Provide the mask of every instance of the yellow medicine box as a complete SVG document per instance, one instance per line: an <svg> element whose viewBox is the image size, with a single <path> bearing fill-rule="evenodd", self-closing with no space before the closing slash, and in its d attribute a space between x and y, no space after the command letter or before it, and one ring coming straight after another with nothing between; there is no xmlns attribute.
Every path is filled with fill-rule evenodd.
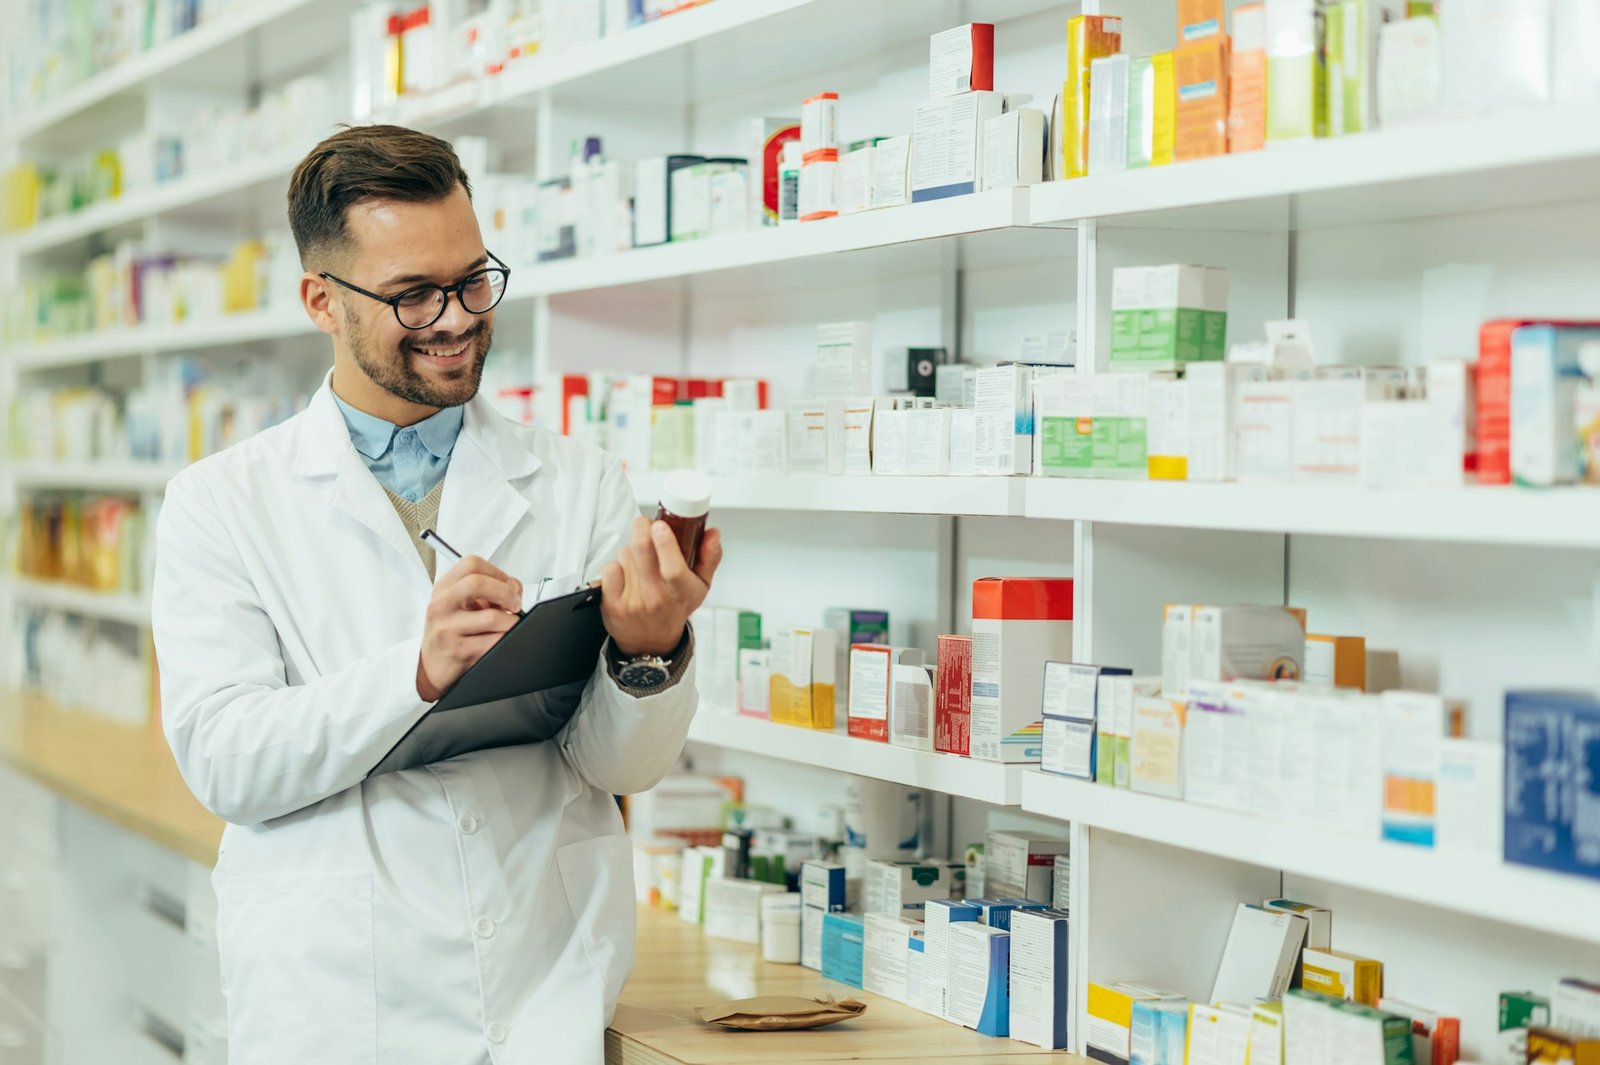
<svg viewBox="0 0 1600 1065"><path fill-rule="evenodd" d="M1306 990L1331 997L1375 1007L1382 996L1382 962L1342 951L1307 948L1302 952L1303 978L1302 986Z"/></svg>

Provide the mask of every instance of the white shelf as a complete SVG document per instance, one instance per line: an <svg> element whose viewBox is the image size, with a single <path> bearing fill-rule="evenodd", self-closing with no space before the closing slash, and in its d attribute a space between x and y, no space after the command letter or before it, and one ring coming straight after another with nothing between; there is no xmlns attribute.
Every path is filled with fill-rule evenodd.
<svg viewBox="0 0 1600 1065"><path fill-rule="evenodd" d="M12 246L21 254L33 254L61 246L86 237L158 215L208 203L289 176L304 154L304 150L296 149L244 162L212 173L197 173L127 196L97 204L83 210L45 222L17 235Z"/></svg>
<svg viewBox="0 0 1600 1065"><path fill-rule="evenodd" d="M130 462L56 462L45 460L23 460L11 464L7 467L18 485L23 487L107 492L160 493L181 468L157 464Z"/></svg>
<svg viewBox="0 0 1600 1065"><path fill-rule="evenodd" d="M1268 868L1591 943L1600 943L1600 882L1505 864L1498 860L1352 836L1321 828L1208 807L1031 771L1022 776L1022 808L1027 812L1072 821L1094 828Z"/></svg>
<svg viewBox="0 0 1600 1065"><path fill-rule="evenodd" d="M60 611L88 618L95 618L139 626L150 625L151 603L147 597L124 593L97 592L62 583L39 581L13 575L9 579L17 602L22 605Z"/></svg>
<svg viewBox="0 0 1600 1065"><path fill-rule="evenodd" d="M12 128L12 135L19 141L26 140L115 96L129 91L210 51L244 36L261 27L293 15L302 9L316 6L312 0L240 0L229 13L204 23L164 44L126 60L99 74L29 114L20 117Z"/></svg>
<svg viewBox="0 0 1600 1065"><path fill-rule="evenodd" d="M1046 183L1032 188L1031 222L1041 226L1095 219L1133 226L1258 231L1323 228L1592 198L1600 182L1600 105L1561 105L1513 111L1454 121L1447 120L1107 175Z"/></svg>
<svg viewBox="0 0 1600 1065"><path fill-rule="evenodd" d="M1023 767L973 759L947 754L917 751L848 736L844 731L824 732L777 724L702 706L691 724L688 740L729 750L869 777L999 805L1015 805L1020 801Z"/></svg>
<svg viewBox="0 0 1600 1065"><path fill-rule="evenodd" d="M1005 189L787 226L762 229L632 250L611 255L553 261L514 270L507 300L594 290L686 277L738 271L825 256L910 245L926 241L995 232L1021 226L1027 221L1027 189ZM1063 249L1062 258L1069 258L1076 249Z"/></svg>
<svg viewBox="0 0 1600 1065"><path fill-rule="evenodd" d="M79 365L99 360L135 356L149 352L175 352L308 335L317 331L299 307L243 312L202 321L170 326L121 327L18 348L12 354L12 363L20 369L41 369Z"/></svg>
<svg viewBox="0 0 1600 1065"><path fill-rule="evenodd" d="M832 476L810 475L770 476L711 476L713 512L724 509L905 514L1004 516L1021 514L1024 485L1022 479L995 477L952 477ZM662 473L649 473L630 476L641 506L653 506L659 498Z"/></svg>
<svg viewBox="0 0 1600 1065"><path fill-rule="evenodd" d="M1546 547L1600 548L1600 488L1578 487L1543 490L1501 486L1405 491L1294 485L1268 485L1027 478L1024 514L1029 517L1185 528Z"/></svg>

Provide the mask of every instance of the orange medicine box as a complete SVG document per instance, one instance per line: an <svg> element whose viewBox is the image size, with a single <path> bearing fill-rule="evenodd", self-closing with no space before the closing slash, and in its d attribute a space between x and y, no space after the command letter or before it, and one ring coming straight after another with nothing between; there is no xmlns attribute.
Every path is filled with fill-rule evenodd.
<svg viewBox="0 0 1600 1065"><path fill-rule="evenodd" d="M1233 13L1234 30L1229 61L1228 150L1235 153L1264 148L1266 123L1266 15L1263 3L1252 3L1239 6Z"/></svg>
<svg viewBox="0 0 1600 1065"><path fill-rule="evenodd" d="M1182 44L1223 34L1224 0L1178 0L1178 44Z"/></svg>
<svg viewBox="0 0 1600 1065"><path fill-rule="evenodd" d="M1226 154L1228 148L1228 38L1219 36L1182 45L1175 51L1176 115L1175 158L1180 161Z"/></svg>
<svg viewBox="0 0 1600 1065"><path fill-rule="evenodd" d="M1309 684L1324 685L1365 691L1366 687L1366 642L1364 637L1307 634L1306 641L1304 680Z"/></svg>
<svg viewBox="0 0 1600 1065"><path fill-rule="evenodd" d="M937 642L936 700L935 711L935 751L966 756L970 755L970 735L972 652L973 641L970 636L940 635Z"/></svg>
<svg viewBox="0 0 1600 1065"><path fill-rule="evenodd" d="M1083 177L1088 171L1088 133L1091 62L1120 51L1122 19L1110 16L1086 15L1069 19L1067 25L1067 76L1063 85L1061 100L1062 118L1062 158L1057 178Z"/></svg>

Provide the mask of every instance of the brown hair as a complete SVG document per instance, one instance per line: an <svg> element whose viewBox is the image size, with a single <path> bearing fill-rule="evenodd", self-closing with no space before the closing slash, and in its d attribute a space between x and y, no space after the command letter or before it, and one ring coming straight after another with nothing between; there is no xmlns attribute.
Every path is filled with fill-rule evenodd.
<svg viewBox="0 0 1600 1065"><path fill-rule="evenodd" d="M426 203L447 198L459 184L471 199L470 181L449 142L419 131L392 125L344 127L318 144L297 166L291 178L287 197L289 221L304 269L349 245L346 213L351 206L371 198Z"/></svg>

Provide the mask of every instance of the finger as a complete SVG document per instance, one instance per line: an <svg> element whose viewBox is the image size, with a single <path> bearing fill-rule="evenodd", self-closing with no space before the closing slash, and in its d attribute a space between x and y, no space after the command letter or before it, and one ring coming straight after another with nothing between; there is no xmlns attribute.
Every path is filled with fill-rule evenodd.
<svg viewBox="0 0 1600 1065"><path fill-rule="evenodd" d="M684 578L689 576L690 572L680 546L671 528L664 521L658 521L652 524L652 535L658 562L658 571L661 578L669 585L678 586Z"/></svg>
<svg viewBox="0 0 1600 1065"><path fill-rule="evenodd" d="M521 609L521 590L510 580L474 573L463 577L449 590L449 602L456 610L471 611L492 607L515 613Z"/></svg>
<svg viewBox="0 0 1600 1065"><path fill-rule="evenodd" d="M451 637L460 639L486 635L500 635L514 627L518 620L516 616L499 609L482 609L454 614L444 628L445 633Z"/></svg>
<svg viewBox="0 0 1600 1065"><path fill-rule="evenodd" d="M482 576L505 582L515 591L519 609L522 595L522 583L480 556L467 556L450 569L439 583L441 587L453 585L473 576Z"/></svg>
<svg viewBox="0 0 1600 1065"><path fill-rule="evenodd" d="M602 591L602 603L618 599L622 596L624 589L624 569L618 562L613 561L605 564L602 568L599 584Z"/></svg>
<svg viewBox="0 0 1600 1065"><path fill-rule="evenodd" d="M723 549L720 529L710 527L703 536L694 573L705 585L710 586L713 576L723 559Z"/></svg>
<svg viewBox="0 0 1600 1065"><path fill-rule="evenodd" d="M470 668L478 662L501 639L503 634L496 633L463 638L457 646L458 659L466 668Z"/></svg>
<svg viewBox="0 0 1600 1065"><path fill-rule="evenodd" d="M643 583L640 572L636 549L631 545L625 545L618 551L617 564L621 567L623 578L623 587L619 596L614 601L613 605L619 607L626 598L637 594Z"/></svg>

